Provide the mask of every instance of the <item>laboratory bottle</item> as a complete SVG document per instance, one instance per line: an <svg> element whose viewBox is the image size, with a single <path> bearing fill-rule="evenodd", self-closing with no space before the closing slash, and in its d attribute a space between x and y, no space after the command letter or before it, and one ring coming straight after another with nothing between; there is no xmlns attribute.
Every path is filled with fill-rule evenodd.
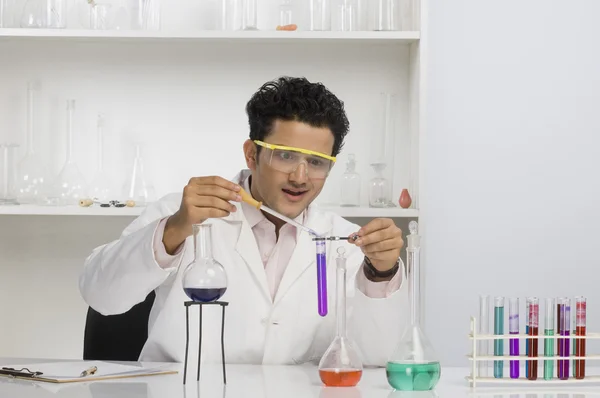
<svg viewBox="0 0 600 398"><path fill-rule="evenodd" d="M409 292L410 314L410 324L405 330L399 344L389 359L386 368L387 379L390 385L397 390L408 391L425 391L434 389L440 379L441 369L439 360L421 327L419 322L420 314L420 236L418 232L418 223L412 220L409 224L409 230L407 250L407 279Z"/></svg>
<svg viewBox="0 0 600 398"><path fill-rule="evenodd" d="M347 276L345 250L342 246L337 249L338 256L336 259L336 336L322 357L319 364L319 373L321 380L325 386L332 387L351 387L357 385L362 376L363 365L351 339L348 337L346 327L346 290Z"/></svg>
<svg viewBox="0 0 600 398"><path fill-rule="evenodd" d="M356 161L355 154L349 154L346 165L346 169L342 177L340 194L341 198L340 205L343 207L358 207L360 204L360 191L361 181L360 176L356 171Z"/></svg>
<svg viewBox="0 0 600 398"><path fill-rule="evenodd" d="M226 293L228 282L227 274L223 266L213 258L212 241L212 225L209 223L193 224L194 260L187 266L183 276L183 288L185 293L192 301L201 302L210 302L218 300Z"/></svg>

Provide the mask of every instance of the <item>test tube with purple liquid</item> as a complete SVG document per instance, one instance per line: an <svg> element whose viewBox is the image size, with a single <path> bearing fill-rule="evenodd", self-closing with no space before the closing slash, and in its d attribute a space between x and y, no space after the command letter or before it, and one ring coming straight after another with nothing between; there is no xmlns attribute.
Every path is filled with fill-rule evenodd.
<svg viewBox="0 0 600 398"><path fill-rule="evenodd" d="M317 281L318 303L318 312L320 316L326 316L328 312L327 293L326 263L326 240L316 240L316 252L317 274Z"/></svg>
<svg viewBox="0 0 600 398"><path fill-rule="evenodd" d="M519 335L519 298L509 298L509 334ZM519 338L511 338L509 342L510 352L510 356L519 356ZM519 360L510 360L510 378L519 378Z"/></svg>

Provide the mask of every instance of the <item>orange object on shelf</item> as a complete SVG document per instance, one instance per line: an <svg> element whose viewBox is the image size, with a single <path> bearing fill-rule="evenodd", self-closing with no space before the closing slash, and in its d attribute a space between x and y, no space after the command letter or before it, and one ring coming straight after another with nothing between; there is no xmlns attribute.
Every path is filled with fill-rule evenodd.
<svg viewBox="0 0 600 398"><path fill-rule="evenodd" d="M288 25L283 25L285 26L278 25L276 29L277 30L289 31L293 31L297 30L297 25L295 24L290 24Z"/></svg>

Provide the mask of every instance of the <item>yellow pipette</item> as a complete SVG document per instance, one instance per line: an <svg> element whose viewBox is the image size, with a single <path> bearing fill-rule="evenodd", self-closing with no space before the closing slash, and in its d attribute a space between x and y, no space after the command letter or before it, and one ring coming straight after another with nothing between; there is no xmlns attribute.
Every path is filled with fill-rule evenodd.
<svg viewBox="0 0 600 398"><path fill-rule="evenodd" d="M241 187L239 193L243 201L260 210L262 210L282 220L308 232L310 234L318 237L320 235L310 228L307 227L265 206L260 202L256 200L248 193Z"/></svg>

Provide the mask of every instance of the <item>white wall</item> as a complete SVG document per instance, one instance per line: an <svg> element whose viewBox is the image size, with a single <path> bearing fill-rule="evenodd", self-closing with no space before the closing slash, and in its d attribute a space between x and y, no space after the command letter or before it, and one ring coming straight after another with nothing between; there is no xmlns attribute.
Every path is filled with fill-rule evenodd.
<svg viewBox="0 0 600 398"><path fill-rule="evenodd" d="M600 112L600 56L597 50L600 44L600 2L593 0L563 1L500 1L430 0L428 27L429 40L428 103L422 207L427 233L424 239L427 272L427 332L445 365L467 365L469 316L477 314L478 294L548 297L584 295L588 297L588 330L600 331L600 304L598 260L598 227L600 220L598 172L600 168Z"/></svg>

